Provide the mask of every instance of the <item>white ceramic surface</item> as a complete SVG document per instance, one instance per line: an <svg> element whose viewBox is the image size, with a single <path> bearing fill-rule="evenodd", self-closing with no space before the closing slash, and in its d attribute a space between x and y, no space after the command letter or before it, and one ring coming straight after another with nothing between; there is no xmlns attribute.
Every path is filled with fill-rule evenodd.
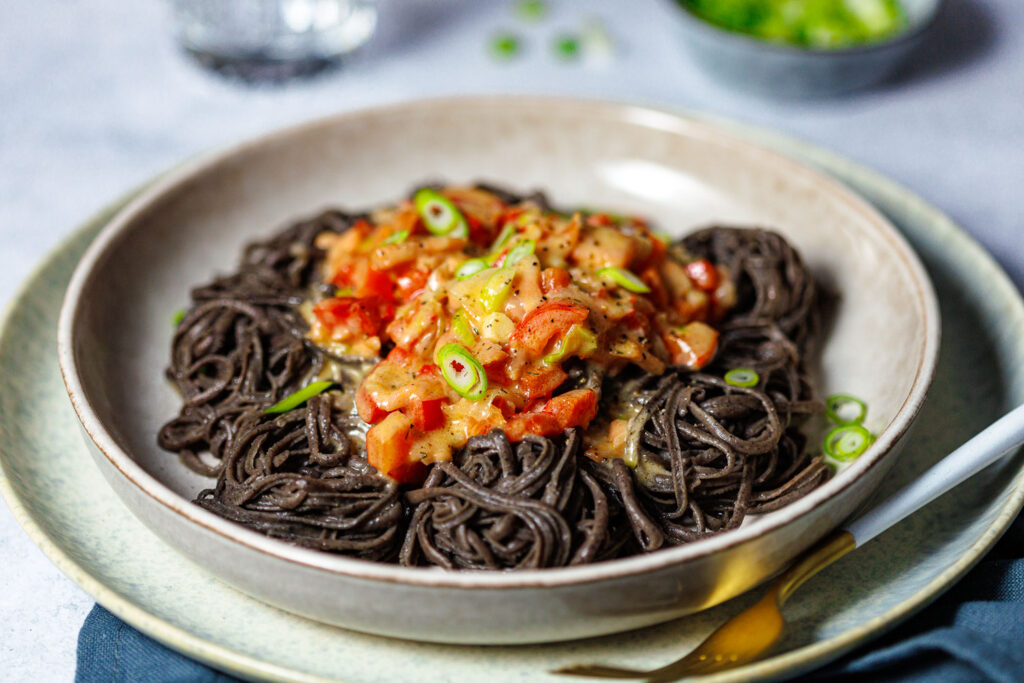
<svg viewBox="0 0 1024 683"><path fill-rule="evenodd" d="M98 462L114 488L145 523L190 558L242 590L288 610L355 629L417 639L469 643L504 643L561 640L639 627L719 603L763 580L860 506L894 463L895 448L923 401L938 350L938 312L925 272L898 233L871 207L834 182L800 164L692 120L647 109L562 100L469 98L422 102L338 117L280 133L188 165L159 182L118 215L87 252L69 287L60 333L62 371ZM841 295L822 361L821 390L860 394L872 406L868 426L882 436L855 464L805 499L731 533L688 546L594 566L513 574L459 573L392 567L298 549L240 528L187 502L205 483L154 446L157 427L177 410L178 397L161 380L171 331L166 318L186 300L188 286L230 266L245 241L331 204L360 208L395 198L417 182L436 177L465 181L483 177L524 189L542 187L561 205L586 204L645 214L670 231L681 233L711 222L772 225L794 241L823 285Z"/></svg>

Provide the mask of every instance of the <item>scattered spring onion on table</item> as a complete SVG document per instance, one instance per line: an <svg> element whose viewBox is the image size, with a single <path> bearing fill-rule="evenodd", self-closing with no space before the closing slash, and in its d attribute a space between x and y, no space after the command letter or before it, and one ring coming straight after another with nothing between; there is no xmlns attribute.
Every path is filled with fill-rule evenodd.
<svg viewBox="0 0 1024 683"><path fill-rule="evenodd" d="M495 58L502 61L507 61L518 55L521 49L521 44L518 37L509 33L502 33L493 37L490 43L490 54Z"/></svg>
<svg viewBox="0 0 1024 683"><path fill-rule="evenodd" d="M441 348L437 355L437 361L443 377L450 386L463 397L472 400L479 400L485 395L488 385L486 372L474 356L464 347L459 344L451 343Z"/></svg>
<svg viewBox="0 0 1024 683"><path fill-rule="evenodd" d="M180 324L184 318L187 312L185 308L181 308L175 312L172 316L172 323L176 326Z"/></svg>
<svg viewBox="0 0 1024 683"><path fill-rule="evenodd" d="M321 393L336 383L332 381L318 381L312 383L301 389L287 396L264 411L265 414L274 414L287 412L301 405L311 398Z"/></svg>
<svg viewBox="0 0 1024 683"><path fill-rule="evenodd" d="M682 6L703 20L727 30L746 34L768 41L815 49L833 49L874 42L890 37L907 26L907 16L898 0L677 0Z"/></svg>

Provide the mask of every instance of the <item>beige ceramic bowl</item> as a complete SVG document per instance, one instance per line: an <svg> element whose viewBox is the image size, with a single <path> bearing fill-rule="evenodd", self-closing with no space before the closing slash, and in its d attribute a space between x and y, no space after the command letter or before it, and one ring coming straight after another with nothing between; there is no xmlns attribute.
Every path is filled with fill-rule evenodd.
<svg viewBox="0 0 1024 683"><path fill-rule="evenodd" d="M405 638L460 643L510 643L553 641L603 634L648 625L717 604L762 582L861 506L893 464L899 444L923 401L937 357L939 321L933 290L916 256L885 218L839 184L790 159L731 137L706 124L650 109L585 101L488 97L416 102L340 116L284 131L193 162L166 176L118 214L86 253L69 286L60 322L59 354L66 385L97 462L120 498L155 532L190 559L246 593L290 611L349 628ZM179 398L162 377L169 350L172 313L186 303L190 286L232 268L245 242L329 206L368 207L395 200L417 182L440 178L459 183L483 178L524 190L543 187L557 204L596 206L650 216L664 229L681 234L713 222L774 226L796 244L823 285L840 295L824 351L819 386L824 394L841 391L859 395L871 405L868 425L880 438L858 461L804 499L712 539L647 555L582 567L512 573L450 572L383 565L296 548L244 529L188 502L208 484L155 445L157 429L178 410Z"/></svg>

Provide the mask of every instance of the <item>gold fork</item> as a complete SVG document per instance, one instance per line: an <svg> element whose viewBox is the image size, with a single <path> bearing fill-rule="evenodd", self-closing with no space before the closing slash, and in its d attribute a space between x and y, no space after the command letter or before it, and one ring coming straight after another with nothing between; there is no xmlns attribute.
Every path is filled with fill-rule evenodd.
<svg viewBox="0 0 1024 683"><path fill-rule="evenodd" d="M728 620L687 655L665 666L651 670L628 669L597 664L568 666L551 672L565 675L612 679L645 679L653 683L711 674L745 665L761 657L780 639L786 625L780 608L801 584L855 548L862 545L943 493L981 470L1024 441L1024 406L1019 406L947 456L912 482L860 517L824 539L805 553L788 569L771 583L765 595L755 604Z"/></svg>

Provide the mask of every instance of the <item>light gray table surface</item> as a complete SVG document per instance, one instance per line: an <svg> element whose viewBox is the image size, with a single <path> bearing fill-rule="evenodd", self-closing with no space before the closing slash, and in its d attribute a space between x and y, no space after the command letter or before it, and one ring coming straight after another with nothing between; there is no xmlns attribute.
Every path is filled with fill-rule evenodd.
<svg viewBox="0 0 1024 683"><path fill-rule="evenodd" d="M168 9L158 0L115 1L53 0L46 2L0 0L0 277L0 302L6 304L36 263L89 215L151 176L193 154L287 124L345 110L428 95L506 92L590 96L696 109L776 129L832 149L891 176L948 213L997 257L1019 288L1024 282L1024 3L1019 0L952 0L910 67L884 85L859 94L823 101L780 102L756 99L714 85L695 69L676 40L674 11L668 0L548 0L553 12L539 25L517 23L508 2L495 0L382 0L379 29L371 42L339 70L281 88L247 88L207 74L182 56L170 40ZM51 565L0 505L0 670L5 680L69 680L73 676L77 632L93 601ZM561 63L551 57L550 42L557 33L574 29L589 15L603 18L619 48L614 60L601 68ZM523 57L501 65L486 57L487 36L503 28L514 28L528 40Z"/></svg>

